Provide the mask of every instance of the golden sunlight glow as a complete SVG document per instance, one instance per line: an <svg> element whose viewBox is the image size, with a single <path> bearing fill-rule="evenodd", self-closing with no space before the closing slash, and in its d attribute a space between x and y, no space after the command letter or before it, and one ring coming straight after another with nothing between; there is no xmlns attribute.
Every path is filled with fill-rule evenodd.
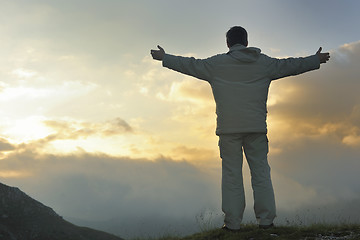
<svg viewBox="0 0 360 240"><path fill-rule="evenodd" d="M15 120L14 122L8 123L8 128L2 133L12 139L13 142L19 143L26 142L43 138L51 134L51 129L43 125L44 118L42 117L37 116L34 116L23 119Z"/></svg>
<svg viewBox="0 0 360 240"><path fill-rule="evenodd" d="M353 147L357 147L360 146L360 136L354 135L348 135L350 136L345 136L342 141L345 144Z"/></svg>
<svg viewBox="0 0 360 240"><path fill-rule="evenodd" d="M131 156L134 158L149 158L151 154L146 151L134 151L134 146L133 142L137 142L137 148L142 149L148 148L142 143L140 139L136 140L131 140L126 138L122 136L106 137L98 137L92 136L92 137L77 139L61 139L50 142L47 145L43 150L44 152L60 154L69 154L78 152L99 153L104 153L108 155L115 156Z"/></svg>
<svg viewBox="0 0 360 240"><path fill-rule="evenodd" d="M16 87L14 88L11 87L4 89L0 96L0 100L4 101L8 101L13 100L19 98L31 98L31 99L44 97L52 95L53 91L49 89L40 89L25 87Z"/></svg>

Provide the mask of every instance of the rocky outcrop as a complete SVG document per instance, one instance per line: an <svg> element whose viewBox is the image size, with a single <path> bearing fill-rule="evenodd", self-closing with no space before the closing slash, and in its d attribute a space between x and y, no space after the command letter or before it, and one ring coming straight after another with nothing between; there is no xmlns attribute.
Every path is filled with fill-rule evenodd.
<svg viewBox="0 0 360 240"><path fill-rule="evenodd" d="M122 240L119 237L103 232L83 227L76 226L66 221L60 216L55 211L30 197L15 187L10 187L0 183L0 239L3 240Z"/></svg>

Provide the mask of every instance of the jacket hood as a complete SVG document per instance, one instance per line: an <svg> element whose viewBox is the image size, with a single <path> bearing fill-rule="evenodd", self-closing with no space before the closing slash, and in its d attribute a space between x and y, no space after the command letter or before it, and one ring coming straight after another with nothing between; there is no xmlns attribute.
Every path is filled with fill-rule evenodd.
<svg viewBox="0 0 360 240"><path fill-rule="evenodd" d="M231 47L230 47L229 51L227 54L236 59L243 62L253 62L257 61L260 55L261 51L259 48L251 47L246 47L240 44L237 44Z"/></svg>

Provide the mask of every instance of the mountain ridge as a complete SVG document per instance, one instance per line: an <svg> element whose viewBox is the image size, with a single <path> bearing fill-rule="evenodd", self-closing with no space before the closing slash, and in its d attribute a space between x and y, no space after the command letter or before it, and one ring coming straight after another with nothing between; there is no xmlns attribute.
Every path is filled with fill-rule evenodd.
<svg viewBox="0 0 360 240"><path fill-rule="evenodd" d="M104 232L85 227L79 227L65 220L54 211L54 210L38 201L36 201L16 187L11 187L4 184L0 183L0 239L5 240L46 240L50 239L55 240L123 240L123 239L114 235Z"/></svg>

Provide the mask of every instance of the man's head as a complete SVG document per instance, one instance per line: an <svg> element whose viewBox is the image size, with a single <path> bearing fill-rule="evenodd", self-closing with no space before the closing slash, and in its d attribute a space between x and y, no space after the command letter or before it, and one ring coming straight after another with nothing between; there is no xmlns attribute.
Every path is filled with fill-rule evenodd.
<svg viewBox="0 0 360 240"><path fill-rule="evenodd" d="M247 31L242 27L238 26L235 26L231 28L230 29L226 34L226 36L227 44L229 48L236 44L240 44L246 46L248 45Z"/></svg>

